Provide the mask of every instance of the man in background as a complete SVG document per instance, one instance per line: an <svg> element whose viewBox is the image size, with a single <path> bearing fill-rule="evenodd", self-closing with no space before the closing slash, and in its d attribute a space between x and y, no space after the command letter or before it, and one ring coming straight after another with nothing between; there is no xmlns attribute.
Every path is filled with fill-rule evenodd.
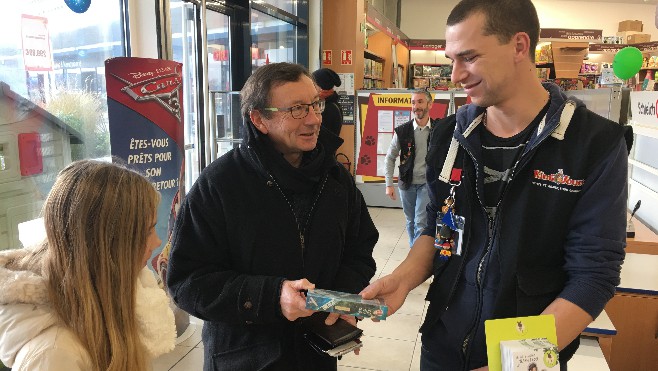
<svg viewBox="0 0 658 371"><path fill-rule="evenodd" d="M322 68L315 71L312 75L319 89L319 97L325 101L325 108L322 114L322 126L330 131L337 136L340 136L340 134L343 122L343 115L342 110L338 102L339 101L339 97L335 90L335 87L341 87L341 81L339 75L334 71L328 68Z"/></svg>
<svg viewBox="0 0 658 371"><path fill-rule="evenodd" d="M432 127L432 121L429 115L433 100L431 94L426 90L415 90L411 96L413 118L409 121L394 129L394 134L385 159L385 194L393 200L396 200L393 182L394 168L396 160L399 156L400 162L398 180L398 187L406 222L406 228L409 240L409 246L413 246L414 241L418 238L427 226L426 207L429 201L425 176L426 165L425 158L427 153L429 138Z"/></svg>

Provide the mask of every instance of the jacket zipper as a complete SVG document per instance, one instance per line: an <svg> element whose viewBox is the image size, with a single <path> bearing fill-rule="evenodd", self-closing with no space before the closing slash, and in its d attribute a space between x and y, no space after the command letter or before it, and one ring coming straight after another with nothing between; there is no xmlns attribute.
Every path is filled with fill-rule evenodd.
<svg viewBox="0 0 658 371"><path fill-rule="evenodd" d="M482 280L484 272L484 263L492 247L493 241L493 235L495 227L495 222L500 212L499 208L507 191L508 187L505 187L496 208L496 213L495 218L488 215L480 198L477 185L477 177L479 174L477 171L477 162L471 152L464 147L469 154L476 165L476 193L482 206L482 210L487 217L487 246L479 262L476 277L477 296L476 317L472 326L462 344L462 352L466 362L468 359L468 346L471 338L474 334L481 316L482 299ZM536 144L526 152L524 152L514 165L510 174L510 181L512 181L519 168L519 170L528 162L526 161L519 167L522 161L527 158L527 155L537 147L547 137L544 137L540 142ZM465 362L464 369L469 367Z"/></svg>
<svg viewBox="0 0 658 371"><path fill-rule="evenodd" d="M290 201L277 183L275 178L270 174L268 175L270 179L282 196L288 205L296 224L299 238L302 257L302 268L304 268L305 264L304 258L306 245L305 244L305 235L307 226L310 219L313 213L313 211L326 184L329 175L325 175L320 186L320 188L315 197L312 203L310 208L305 222L303 228L300 224L298 219L294 212L294 209Z"/></svg>

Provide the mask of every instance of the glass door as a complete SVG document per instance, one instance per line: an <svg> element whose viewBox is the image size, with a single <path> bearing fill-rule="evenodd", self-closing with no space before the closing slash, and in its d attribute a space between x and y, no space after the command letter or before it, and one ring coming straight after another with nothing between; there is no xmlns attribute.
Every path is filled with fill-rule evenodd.
<svg viewBox="0 0 658 371"><path fill-rule="evenodd" d="M229 92L231 85L231 59L229 27L230 17L228 10L215 2L171 0L169 4L171 24L171 46L174 60L183 63L183 77L185 124L185 136L186 188L189 189L199 175L200 170L217 157L217 145L215 139L218 132L222 132L217 115L226 111L223 107L225 100L217 96L216 92Z"/></svg>

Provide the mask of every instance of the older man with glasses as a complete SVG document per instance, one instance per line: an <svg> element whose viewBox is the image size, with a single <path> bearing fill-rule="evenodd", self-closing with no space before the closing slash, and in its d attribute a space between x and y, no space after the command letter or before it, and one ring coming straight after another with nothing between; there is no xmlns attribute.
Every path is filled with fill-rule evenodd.
<svg viewBox="0 0 658 371"><path fill-rule="evenodd" d="M241 109L246 125L244 144L213 162L202 173L182 204L173 234L168 279L169 290L177 305L203 321L204 370L337 370L336 359L315 351L303 336L302 321L314 312L305 309L304 291L315 287L357 293L367 285L376 271L372 252L379 235L350 173L333 157L342 140L334 135L320 135L324 101L320 99L314 81L303 66L286 63L275 63L257 69L241 91ZM332 313L324 322L331 326L339 317ZM349 322L356 323L355 317L345 317Z"/></svg>

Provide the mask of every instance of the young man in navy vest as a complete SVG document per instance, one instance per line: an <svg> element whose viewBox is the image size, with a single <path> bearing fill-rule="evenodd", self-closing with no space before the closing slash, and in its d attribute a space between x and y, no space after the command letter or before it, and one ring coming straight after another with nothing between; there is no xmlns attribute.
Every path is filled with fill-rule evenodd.
<svg viewBox="0 0 658 371"><path fill-rule="evenodd" d="M426 207L429 200L426 184L425 173L426 164L425 159L427 152L430 132L432 127L432 121L428 115L433 102L431 94L425 90L418 90L413 92L411 101L414 118L396 128L394 135L386 156L385 180L386 184L385 192L392 200L396 200L393 183L394 168L396 159L400 158L398 185L402 206L406 220L406 227L409 238L409 245L413 246L414 241L418 238L427 226Z"/></svg>
<svg viewBox="0 0 658 371"><path fill-rule="evenodd" d="M364 298L381 297L389 306L389 314L400 308L410 290L434 275L427 297L430 302L422 328L421 370L488 370L488 362L484 322L489 319L510 318L547 314L555 317L560 367L563 371L579 345L579 335L614 295L623 261L626 232L628 151L630 144L629 130L592 112L581 102L566 95L553 83L541 83L537 77L534 56L539 33L538 15L531 0L461 0L447 19L445 55L453 61L452 81L461 85L473 101L436 125L432 132L427 159L427 174L430 202L427 207L429 226L417 240L407 257L391 274L377 280L361 293Z"/></svg>

